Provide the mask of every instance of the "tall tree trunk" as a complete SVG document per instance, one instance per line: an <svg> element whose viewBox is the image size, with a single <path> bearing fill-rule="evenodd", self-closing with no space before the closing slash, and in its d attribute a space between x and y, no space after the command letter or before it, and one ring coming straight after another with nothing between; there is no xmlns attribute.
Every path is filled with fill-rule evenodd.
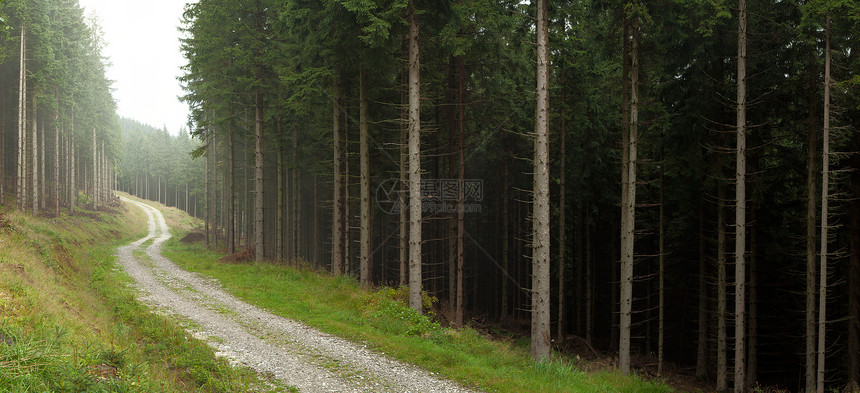
<svg viewBox="0 0 860 393"><path fill-rule="evenodd" d="M458 328L463 326L464 302L464 291L463 284L465 253L464 237L465 235L465 84L464 82L465 76L464 56L458 56L458 123L458 190L457 217L457 241L456 298L456 308L454 324Z"/></svg>
<svg viewBox="0 0 860 393"><path fill-rule="evenodd" d="M831 22L829 14L826 21L824 91L823 127L822 176L821 219L820 254L819 281L818 330L817 367L816 389L819 393L824 391L825 374L826 326L827 275L828 273L827 264L828 252L829 176L830 138L830 121L831 67L831 42Z"/></svg>
<svg viewBox="0 0 860 393"><path fill-rule="evenodd" d="M566 99L565 92L566 72L562 68L561 75L560 135L560 148L559 199L559 213L558 268L558 306L557 335L559 342L565 339L565 290L566 238L566 191L565 187L566 169L565 163L566 159ZM564 29L564 20L562 20L562 29Z"/></svg>
<svg viewBox="0 0 860 393"><path fill-rule="evenodd" d="M263 155L263 100L262 91L257 89L255 93L255 194L255 257L258 262L263 261L265 256L264 241L264 229L263 224L264 220ZM262 68L257 69L257 79L262 80Z"/></svg>
<svg viewBox="0 0 860 393"><path fill-rule="evenodd" d="M97 185L97 174L98 162L97 151L96 130L97 129L93 128L92 137L93 146L92 179L92 191L91 195L92 201L92 209L97 211L99 201L98 201L96 189ZM159 182L159 188L160 186L160 180Z"/></svg>
<svg viewBox="0 0 860 393"><path fill-rule="evenodd" d="M214 153L212 146L211 130L207 128L205 131L206 145L206 161L204 173L204 204L205 202L204 217L205 245L208 249L210 245L210 238L211 232L210 228L211 216L210 202L211 198L210 189L210 170L212 157ZM149 174L145 175L148 179Z"/></svg>
<svg viewBox="0 0 860 393"><path fill-rule="evenodd" d="M20 36L19 79L18 112L18 132L17 173L16 199L19 211L24 209L26 196L25 189L25 150L26 118L27 114L26 107L27 96L26 91L27 87L26 74L26 28L22 21Z"/></svg>
<svg viewBox="0 0 860 393"><path fill-rule="evenodd" d="M226 205L227 227L227 240L226 245L228 254L232 255L235 251L236 243L236 220L235 175L234 152L234 144L232 123L227 123L227 157L226 161L227 171L226 177L227 187L227 201ZM188 184L186 181L186 211L190 211L187 206L188 202Z"/></svg>
<svg viewBox="0 0 860 393"><path fill-rule="evenodd" d="M658 254L659 275L658 292L658 351L658 376L662 375L664 362L664 328L665 304L664 297L665 285L664 287L665 265L664 234L664 170L665 164L663 155L661 150L659 203Z"/></svg>
<svg viewBox="0 0 860 393"><path fill-rule="evenodd" d="M34 100L33 106L32 137L31 149L32 163L32 169L31 173L32 177L32 211L33 215L37 215L39 210L39 167L38 136L38 124L37 107Z"/></svg>
<svg viewBox="0 0 860 393"><path fill-rule="evenodd" d="M510 243L509 227L509 157L507 153L503 151L503 169L502 224L502 272L504 276L502 280L501 307L500 319L504 320L508 316L509 278L509 241Z"/></svg>
<svg viewBox="0 0 860 393"><path fill-rule="evenodd" d="M342 108L343 139L344 137L343 149L344 161L343 188L343 224L342 228L343 234L343 247L344 273L350 276L352 272L351 259L351 249L352 243L350 239L351 220L350 205L350 189L351 181L350 170L349 119L348 106L346 104Z"/></svg>
<svg viewBox="0 0 860 393"><path fill-rule="evenodd" d="M631 45L630 119L628 144L622 148L629 150L627 164L627 176L624 180L627 184L626 213L622 218L622 244L620 280L619 364L622 373L626 375L631 373L630 355L631 345L631 328L633 293L633 274L635 231L636 173L637 149L638 117L638 76L639 70L638 47L638 16L634 16L631 23L632 36Z"/></svg>
<svg viewBox="0 0 860 393"><path fill-rule="evenodd" d="M409 124L408 138L409 164L409 218L410 222L409 229L409 306L423 315L422 288L422 227L422 214L420 154L420 74L419 51L419 26L417 20L415 0L410 0L409 29Z"/></svg>
<svg viewBox="0 0 860 393"><path fill-rule="evenodd" d="M39 136L39 168L39 204L40 210L47 210L46 201L46 181L45 162L46 152L45 145L46 135L44 118L40 125Z"/></svg>
<svg viewBox="0 0 860 393"><path fill-rule="evenodd" d="M814 60L810 66L808 103L809 107L807 159L808 164L807 177L807 204L806 227L806 311L805 352L805 384L807 392L813 392L816 387L816 283L817 268L816 259L817 201L816 197L817 183L816 170L817 146L816 107L817 85L817 73Z"/></svg>
<svg viewBox="0 0 860 393"><path fill-rule="evenodd" d="M367 287L371 285L370 264L370 186L368 132L367 96L364 72L363 67L359 73L359 107L360 179L360 256L359 261L360 279L359 281L361 285Z"/></svg>
<svg viewBox="0 0 860 393"><path fill-rule="evenodd" d="M60 217L60 201L61 197L60 190L60 151L61 147L60 140L59 109L58 94L57 97L57 107L54 119L54 141L55 145L54 154L54 188L53 192L54 200L54 217ZM0 183L2 183L2 164L0 164ZM0 192L0 200L2 200L2 192ZM2 151L0 151L0 156L2 156Z"/></svg>
<svg viewBox="0 0 860 393"><path fill-rule="evenodd" d="M707 317L707 294L706 253L704 208L700 206L699 211L699 277L698 300L698 325L696 379L702 381L707 380L708 376L708 359L707 332L708 328Z"/></svg>
<svg viewBox="0 0 860 393"><path fill-rule="evenodd" d="M343 211L341 192L342 192L341 157L342 155L340 130L341 96L340 85L337 75L333 84L333 96L332 100L333 122L333 196L332 231L332 256L331 267L333 276L339 276L343 274L343 220L342 209Z"/></svg>
<svg viewBox="0 0 860 393"><path fill-rule="evenodd" d="M750 230L750 251L749 264L750 274L749 278L748 319L748 342L747 357L746 386L751 386L755 385L757 380L758 336L758 274L757 267L758 263L757 242L758 228L756 224L756 209L754 203L750 207L750 220L752 227Z"/></svg>
<svg viewBox="0 0 860 393"><path fill-rule="evenodd" d="M584 227L585 235L585 264L586 268L585 279L585 315L586 319L585 324L585 338L588 343L592 342L593 322L594 298L594 287L592 252L590 218L591 220L591 212L590 208L586 207ZM613 262L611 270L615 270ZM612 294L616 293L613 289ZM614 309L614 302L612 306Z"/></svg>
<svg viewBox="0 0 860 393"><path fill-rule="evenodd" d="M292 211L292 234L294 241L293 254L298 262L303 251L300 246L302 243L302 229L301 225L302 221L302 210L300 207L302 203L301 182L301 178L299 169L298 140L298 135L297 126L292 127L292 164L291 168L292 176L292 192L293 196Z"/></svg>
<svg viewBox="0 0 860 393"><path fill-rule="evenodd" d="M550 258L550 246L549 231L550 225L549 208L548 133L549 109L549 94L548 81L549 77L548 50L548 5L546 0L537 0L537 73L535 127L534 173L533 194L533 220L532 291L531 356L536 360L542 361L548 359L550 352L550 276L549 272Z"/></svg>
<svg viewBox="0 0 860 393"><path fill-rule="evenodd" d="M735 393L741 393L745 390L746 354L745 340L746 328L745 320L746 316L746 264L745 259L746 245L746 110L746 0L739 0L737 96L736 153L736 173L735 246L735 360L734 389Z"/></svg>
<svg viewBox="0 0 860 393"><path fill-rule="evenodd" d="M850 248L848 282L848 356L848 389L855 391L860 390L858 374L860 370L860 362L858 358L860 354L860 206L855 200L850 209L850 237L849 242ZM855 174L850 182L854 199L860 198L860 181ZM855 141L855 149L858 147Z"/></svg>
<svg viewBox="0 0 860 393"><path fill-rule="evenodd" d="M277 165L277 214L276 245L276 261L284 261L284 243L285 239L284 232L284 182L283 141L278 144ZM278 123L278 135L281 135L280 128L280 120Z"/></svg>
<svg viewBox="0 0 860 393"><path fill-rule="evenodd" d="M720 179L718 179L717 214L717 350L717 364L716 377L717 381L716 386L718 392L724 392L727 388L727 343L726 320L727 307L726 290L726 259L725 250L726 246L725 219L725 187Z"/></svg>
<svg viewBox="0 0 860 393"><path fill-rule="evenodd" d="M70 168L69 172L70 182L69 196L70 210L70 215L75 215L75 206L78 193L77 192L75 175L76 165L75 151L74 130L74 108L72 108L69 125L70 129L69 134L70 152L69 156L70 162Z"/></svg>

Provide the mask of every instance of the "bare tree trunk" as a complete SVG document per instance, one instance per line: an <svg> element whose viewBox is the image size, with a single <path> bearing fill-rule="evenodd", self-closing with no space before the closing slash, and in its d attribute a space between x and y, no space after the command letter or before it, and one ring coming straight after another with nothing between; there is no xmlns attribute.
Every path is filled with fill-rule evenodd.
<svg viewBox="0 0 860 393"><path fill-rule="evenodd" d="M860 206L856 203L852 203L850 210L850 237L849 241L850 247L848 282L848 364L848 389L860 390L858 374L860 370L860 362L858 358L860 354ZM854 198L860 197L860 180L855 175L850 182Z"/></svg>
<svg viewBox="0 0 860 393"><path fill-rule="evenodd" d="M19 210L23 210L25 205L26 196L25 187L26 182L25 177L25 150L26 118L27 114L26 107L27 96L26 91L27 87L26 74L26 28L22 21L21 27L20 40L19 76L18 117L18 129L17 176L16 199Z"/></svg>
<svg viewBox="0 0 860 393"><path fill-rule="evenodd" d="M758 299L757 244L757 239L758 229L756 225L756 210L754 204L750 206L750 222L754 224L750 230L750 251L749 264L750 274L749 278L748 319L748 342L747 357L746 386L752 386L756 384L757 376L758 324L757 303Z"/></svg>
<svg viewBox="0 0 860 393"><path fill-rule="evenodd" d="M45 145L46 135L44 118L40 125L39 136L39 168L39 206L40 210L47 210L46 201L46 184L45 161L46 152Z"/></svg>
<svg viewBox="0 0 860 393"><path fill-rule="evenodd" d="M566 93L565 87L566 77L566 73L564 69L561 72L561 95L560 118L560 162L559 185L559 223L558 278L558 305L557 336L559 341L564 340L565 334L565 290L566 238L566 192L565 188L566 168ZM565 21L562 19L562 29L564 30L564 25Z"/></svg>
<svg viewBox="0 0 860 393"><path fill-rule="evenodd" d="M360 279L359 281L361 285L367 287L371 284L370 265L370 187L370 170L369 163L367 97L366 86L363 67L359 73L359 105L360 173L360 250L359 261Z"/></svg>
<svg viewBox="0 0 860 393"><path fill-rule="evenodd" d="M77 192L75 174L76 165L74 133L74 109L72 108L70 123L69 139L70 141L70 172L69 170L70 184L69 194L70 202L70 215L75 215L75 206L78 193Z"/></svg>
<svg viewBox="0 0 860 393"><path fill-rule="evenodd" d="M817 272L816 249L817 199L816 195L817 183L816 172L817 129L816 124L817 120L815 111L817 90L815 63L811 62L809 81L810 87L808 102L809 106L809 131L807 155L808 159L807 184L807 208L806 227L807 231L806 242L806 294L805 369L806 392L813 392L816 387L816 279Z"/></svg>
<svg viewBox="0 0 860 393"><path fill-rule="evenodd" d="M293 254L298 261L302 252L301 245L302 235L301 218L302 216L300 207L302 203L301 183L301 179L298 162L299 162L298 149L298 132L296 127L292 127L292 134L292 188L293 199L292 208L292 234L294 241Z"/></svg>
<svg viewBox="0 0 860 393"><path fill-rule="evenodd" d="M278 144L277 167L277 214L276 245L276 260L280 262L284 260L284 205L284 178L283 147L283 142ZM280 122L278 122L278 135L281 135L280 128Z"/></svg>
<svg viewBox="0 0 860 393"><path fill-rule="evenodd" d="M503 161L503 194L502 199L503 207L502 216L502 272L505 276L502 280L501 307L500 319L504 319L508 316L509 268L509 242L510 242L509 227L509 158L506 152L504 152Z"/></svg>
<svg viewBox="0 0 860 393"><path fill-rule="evenodd" d="M664 295L665 261L664 238L664 182L663 180L665 163L661 162L660 170L659 220L658 239L659 243L658 258L659 269L658 298L658 367L657 376L662 375L664 362L664 312L665 306ZM661 161L663 160L663 155L661 150Z"/></svg>
<svg viewBox="0 0 860 393"><path fill-rule="evenodd" d="M333 86L333 97L332 101L333 121L333 202L332 235L332 256L331 267L333 276L339 276L343 274L343 221L342 210L343 210L341 194L342 189L341 160L342 152L341 145L340 114L341 94L339 81L336 76Z"/></svg>
<svg viewBox="0 0 860 393"><path fill-rule="evenodd" d="M262 91L258 89L255 93L255 197L255 258L258 262L263 261L265 256L264 241L264 229L263 225L264 221L263 155L263 100ZM257 75L257 80L262 79L262 70L258 68Z"/></svg>
<svg viewBox="0 0 860 393"><path fill-rule="evenodd" d="M702 381L707 380L708 372L707 331L708 330L707 315L707 292L706 255L704 227L705 227L704 213L704 209L700 207L699 212L699 280L698 303L698 327L697 350L696 379Z"/></svg>
<svg viewBox="0 0 860 393"><path fill-rule="evenodd" d="M464 237L465 233L465 185L465 86L464 79L465 69L463 56L458 56L458 133L459 137L458 144L458 177L457 230L457 239L456 300L456 308L454 325L459 328L463 326L463 315L464 291L463 284L465 253Z"/></svg>
<svg viewBox="0 0 860 393"><path fill-rule="evenodd" d="M54 126L54 141L55 145L54 154L54 189L53 193L54 199L54 217L60 217L60 201L61 197L60 190L60 151L61 147L60 140L59 109L58 95L56 95L57 107L54 118L55 123ZM0 179L2 176L2 164L0 164ZM2 156L2 152L0 150L0 156ZM0 195L0 200L2 200L2 195Z"/></svg>
<svg viewBox="0 0 860 393"><path fill-rule="evenodd" d="M35 101L34 99L33 108L32 135L31 153L32 151L32 169L31 173L32 177L32 211L33 215L37 215L39 210L39 167L38 136L38 120Z"/></svg>
<svg viewBox="0 0 860 393"><path fill-rule="evenodd" d="M423 315L422 288L422 230L421 189L420 146L420 71L418 38L419 34L419 26L417 21L415 0L410 0L409 48L408 52L409 60L409 141L408 145L409 157L409 218L410 222L409 229L409 306Z"/></svg>
<svg viewBox="0 0 860 393"><path fill-rule="evenodd" d="M725 187L720 179L718 181L717 230L717 345L717 382L716 387L718 392L724 392L727 388L727 348L726 315L727 311L726 286L726 259L725 250L726 246L725 219Z"/></svg>
<svg viewBox="0 0 860 393"><path fill-rule="evenodd" d="M205 241L205 245L208 249L210 245L210 233L211 235L210 226L211 216L210 201L211 197L210 192L210 175L209 175L211 163L211 158L214 153L214 149L212 148L211 135L210 136L211 130L207 128L206 133L206 163L204 173L204 200L205 206L204 213L205 217L204 221Z"/></svg>
<svg viewBox="0 0 860 393"><path fill-rule="evenodd" d="M830 140L830 121L831 67L831 45L830 41L831 35L831 24L830 17L828 14L826 24L824 90L823 132L822 175L821 222L820 251L818 327L817 370L816 389L819 393L824 391L825 374L826 326L827 277L828 271L827 264L828 252L829 176Z"/></svg>
<svg viewBox="0 0 860 393"><path fill-rule="evenodd" d="M236 213L236 205L235 168L234 152L235 147L232 123L227 125L227 140L228 144L227 149L227 190L228 194L227 199L227 220L228 230L227 248L228 254L234 254L237 242ZM188 202L187 191L188 186L186 182L186 206Z"/></svg>
<svg viewBox="0 0 860 393"><path fill-rule="evenodd" d="M550 247L549 230L550 226L549 209L548 131L549 109L549 96L548 81L549 77L548 50L548 6L546 0L537 0L537 82L536 93L534 174L533 195L533 213L532 298L531 355L535 360L542 361L548 359L550 352L550 276L549 272L550 258Z"/></svg>
<svg viewBox="0 0 860 393"><path fill-rule="evenodd" d="M735 200L736 204L735 231L735 360L734 389L735 393L741 393L745 390L746 354L745 340L746 328L745 320L746 316L746 264L745 260L746 244L746 109L746 0L739 0L738 55L737 88L736 163L736 193Z"/></svg>
<svg viewBox="0 0 860 393"><path fill-rule="evenodd" d="M619 364L622 373L626 375L631 373L630 355L631 343L631 325L633 293L633 274L635 231L636 176L638 117L638 74L639 70L638 47L638 17L634 17L632 21L631 65L631 84L630 119L628 144L622 148L629 149L627 164L627 178L623 180L627 183L626 214L622 218L623 227L622 232L622 244L620 282Z"/></svg>
<svg viewBox="0 0 860 393"><path fill-rule="evenodd" d="M92 137L93 146L92 179L92 191L91 195L92 201L92 209L97 211L99 201L98 201L96 189L97 187L97 178L98 162L97 151L96 130L97 129L93 128ZM160 186L160 180L159 182L159 188ZM159 189L159 195L160 193L160 187Z"/></svg>
<svg viewBox="0 0 860 393"><path fill-rule="evenodd" d="M589 222L591 216L590 209L586 208L585 223L584 222L586 256L585 257L586 272L585 277L586 287L585 294L586 300L585 311L586 317L585 328L586 332L585 335L586 341L590 343L592 340L594 299L592 266L591 229ZM615 270L613 265L612 269ZM613 290L613 294L616 292Z"/></svg>

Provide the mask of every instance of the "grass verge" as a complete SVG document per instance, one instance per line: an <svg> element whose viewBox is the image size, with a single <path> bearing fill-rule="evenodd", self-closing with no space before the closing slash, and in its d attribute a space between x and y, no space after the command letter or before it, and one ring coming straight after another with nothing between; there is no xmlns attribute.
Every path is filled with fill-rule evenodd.
<svg viewBox="0 0 860 393"><path fill-rule="evenodd" d="M292 390L273 381L263 381L251 370L231 367L226 361L217 358L206 344L188 336L184 330L137 301L129 279L117 266L114 254L117 246L145 235L146 217L139 209L121 209L111 212L79 211L77 215L54 218L35 217L12 210L0 211L0 392L251 392Z"/></svg>
<svg viewBox="0 0 860 393"><path fill-rule="evenodd" d="M181 231L164 245L163 254L184 268L216 278L233 294L278 315L301 321L324 332L367 344L374 349L470 386L489 391L508 392L668 392L673 390L662 383L623 376L616 372L587 373L575 361L557 356L550 362L536 363L528 356L528 340L497 341L468 328L457 330L445 328L407 307L405 289L384 288L371 290L362 289L355 280L347 277L332 277L309 270L271 264L224 264L216 261L224 255L208 250L202 244L184 244L179 242Z"/></svg>

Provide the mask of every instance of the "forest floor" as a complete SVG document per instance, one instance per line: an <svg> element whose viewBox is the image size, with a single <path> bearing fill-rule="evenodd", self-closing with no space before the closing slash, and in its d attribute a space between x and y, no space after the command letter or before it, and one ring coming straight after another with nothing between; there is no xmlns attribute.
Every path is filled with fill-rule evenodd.
<svg viewBox="0 0 860 393"><path fill-rule="evenodd" d="M133 279L142 293L141 300L163 313L178 317L194 336L207 342L222 356L276 378L302 391L313 392L465 392L472 391L453 383L439 378L423 370L368 350L363 346L332 336L291 320L270 313L240 300L223 290L217 281L182 269L161 254L161 245L171 237L165 218L159 210L140 202L123 199L144 210L148 216L149 232L147 236L118 249L119 263Z"/></svg>

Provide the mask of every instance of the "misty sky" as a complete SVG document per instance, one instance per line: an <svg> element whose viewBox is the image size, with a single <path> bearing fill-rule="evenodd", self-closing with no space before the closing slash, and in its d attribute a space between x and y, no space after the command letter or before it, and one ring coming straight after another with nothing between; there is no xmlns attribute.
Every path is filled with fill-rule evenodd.
<svg viewBox="0 0 860 393"><path fill-rule="evenodd" d="M112 64L107 71L107 77L114 81L114 96L118 103L119 114L159 128L166 127L170 133L175 134L182 128L186 128L188 110L186 105L176 98L184 94L176 78L182 74L180 68L185 62L179 50L179 38L181 33L177 31L185 3L194 1L172 0L79 0L87 15L94 11L100 20L107 46L104 52Z"/></svg>

